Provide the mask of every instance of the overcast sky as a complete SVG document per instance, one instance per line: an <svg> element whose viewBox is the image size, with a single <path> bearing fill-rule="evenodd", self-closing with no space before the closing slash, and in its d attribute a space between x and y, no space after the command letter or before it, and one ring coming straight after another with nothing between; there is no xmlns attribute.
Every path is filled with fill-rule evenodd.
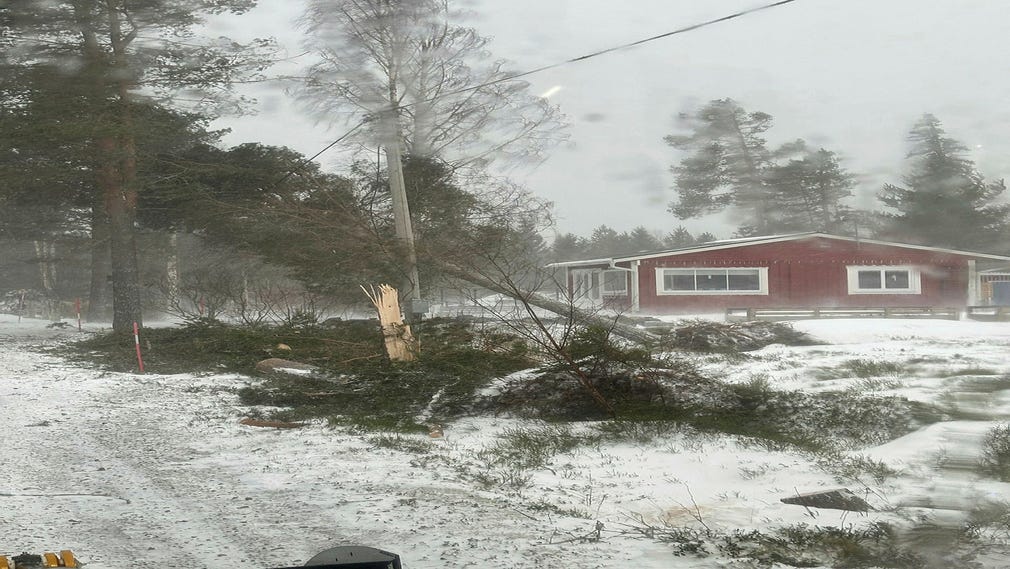
<svg viewBox="0 0 1010 569"><path fill-rule="evenodd" d="M877 207L872 196L884 181L898 181L903 165L908 130L923 112L935 113L950 134L970 147L981 171L989 178L1007 177L1010 172L1010 77L1007 73L1009 0L799 0L781 7L530 76L533 94L547 93L569 118L571 141L533 171L511 173L536 194L555 203L559 231L587 235L600 224L625 232L640 224L667 233L678 225L728 238L732 226L723 219L679 221L665 209L676 197L668 167L680 158L661 138L675 130L675 116L713 99L730 97L750 111L765 111L775 118L767 138L774 144L798 138L840 153L847 168L864 179L854 206ZM514 70L530 69L765 4L763 0L468 0L459 4L473 13L466 22L493 39L494 55L512 60ZM281 89L259 89L260 113L255 117L220 122L235 129L227 143L254 141L289 146L311 156L341 133L302 117ZM212 31L234 37L277 36L295 56L300 51L293 22L301 3L290 0L263 0L253 13L216 22ZM345 157L333 151L319 160L334 169Z"/></svg>

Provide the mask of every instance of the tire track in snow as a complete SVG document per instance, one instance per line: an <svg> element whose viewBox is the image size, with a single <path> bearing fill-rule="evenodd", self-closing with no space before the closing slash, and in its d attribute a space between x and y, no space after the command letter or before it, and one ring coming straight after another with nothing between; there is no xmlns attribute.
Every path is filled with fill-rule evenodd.
<svg viewBox="0 0 1010 569"><path fill-rule="evenodd" d="M269 527L266 536L260 535L256 527L272 526L277 511L264 511L254 502L241 499L241 485L222 470L190 465L195 451L186 444L198 436L201 426L192 422L184 404L150 391L166 387L152 378L75 371L46 356L18 350L4 361L3 389L0 393L0 413L12 419L0 442L17 467L4 469L0 479L1 507L18 511L18 517L0 516L0 528L8 547L27 550L73 549L94 568L123 566L125 558L136 568L173 566L202 567L289 565L296 561L284 552L285 545L269 543L277 529ZM213 417L200 417L200 424L227 421L226 409ZM91 496L55 496L73 493Z"/></svg>

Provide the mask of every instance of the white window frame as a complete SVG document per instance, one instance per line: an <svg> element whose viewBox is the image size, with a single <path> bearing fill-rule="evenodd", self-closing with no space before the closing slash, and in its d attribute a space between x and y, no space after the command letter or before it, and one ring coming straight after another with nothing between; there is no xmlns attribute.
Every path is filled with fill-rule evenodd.
<svg viewBox="0 0 1010 569"><path fill-rule="evenodd" d="M600 281L600 291L603 296L627 296L628 292L628 271L617 269L605 269L600 272L599 283ZM617 280L622 286L622 288L618 290L608 290L607 285L607 278L608 274L618 274L619 278Z"/></svg>
<svg viewBox="0 0 1010 569"><path fill-rule="evenodd" d="M853 265L846 265L847 272L848 294L853 295L916 295L921 294L921 272L918 267L910 265L875 265L871 266ZM909 287L904 289L886 288L885 271L904 271L908 273L909 279ZM860 288L858 274L867 271L880 271L881 282L882 288Z"/></svg>
<svg viewBox="0 0 1010 569"><path fill-rule="evenodd" d="M662 267L656 269L656 285L657 295L664 296L678 295L683 296L697 296L718 295L722 296L759 295L768 295L768 267L745 267L733 266L731 267ZM664 288L665 281L664 277L666 271L686 271L689 270L699 271L738 270L749 270L758 272L759 284L759 290L679 290L673 291Z"/></svg>

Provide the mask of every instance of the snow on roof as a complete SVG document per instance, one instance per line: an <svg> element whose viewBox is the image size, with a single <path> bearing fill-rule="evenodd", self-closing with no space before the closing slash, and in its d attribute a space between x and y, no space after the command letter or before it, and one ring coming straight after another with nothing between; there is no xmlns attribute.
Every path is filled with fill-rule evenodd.
<svg viewBox="0 0 1010 569"><path fill-rule="evenodd" d="M1005 256L935 247L836 235L817 232L804 232L800 233L738 238L719 240L682 247L617 256L607 259L584 260L553 263L547 266L565 267L585 265L608 264L683 254L688 253L795 240L813 237L921 250L992 260L1010 261L1010 257Z"/></svg>
<svg viewBox="0 0 1010 569"><path fill-rule="evenodd" d="M610 264L613 259L611 258L596 258L598 259L593 259L570 261L553 262L546 265L548 268L555 267L583 266L587 265Z"/></svg>

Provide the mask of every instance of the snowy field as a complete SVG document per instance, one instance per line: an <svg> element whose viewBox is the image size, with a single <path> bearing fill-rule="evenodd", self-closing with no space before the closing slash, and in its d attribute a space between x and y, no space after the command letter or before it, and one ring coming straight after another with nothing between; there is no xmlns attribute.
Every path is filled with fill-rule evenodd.
<svg viewBox="0 0 1010 569"><path fill-rule="evenodd" d="M477 482L481 474L507 480L507 472L489 472L481 454L509 429L543 427L532 422L499 418L468 419L445 427L445 437L363 434L317 425L285 431L239 425L245 411L234 392L256 379L232 375L173 375L112 373L76 366L37 350L83 333L72 330L50 330L45 322L0 316L0 406L3 465L0 469L0 553L72 549L89 568L262 568L299 565L319 551L337 545L368 545L396 552L408 569L545 567L596 568L684 568L751 567L746 561L674 555L672 545L640 537L634 529L646 524L718 529L761 529L788 524L859 526L879 520L900 524L914 518L942 525L960 523L968 510L1007 499L1010 486L980 477L973 469L985 430L1010 417L1010 324L942 321L876 320L803 321L794 325L826 344L800 347L770 346L743 360L701 356L704 371L731 382L766 382L772 388L815 391L843 390L894 395L942 405L960 419L936 423L885 445L852 451L884 462L902 473L884 481L840 481L803 453L771 451L735 437L675 432L648 443L601 444L558 454L543 468L513 474L524 481L490 488ZM779 502L785 496L841 487L850 488L879 510L869 513L809 509ZM860 378L837 372L854 360L891 364L884 376ZM984 567L1010 567L1005 548L994 547L977 557Z"/></svg>

